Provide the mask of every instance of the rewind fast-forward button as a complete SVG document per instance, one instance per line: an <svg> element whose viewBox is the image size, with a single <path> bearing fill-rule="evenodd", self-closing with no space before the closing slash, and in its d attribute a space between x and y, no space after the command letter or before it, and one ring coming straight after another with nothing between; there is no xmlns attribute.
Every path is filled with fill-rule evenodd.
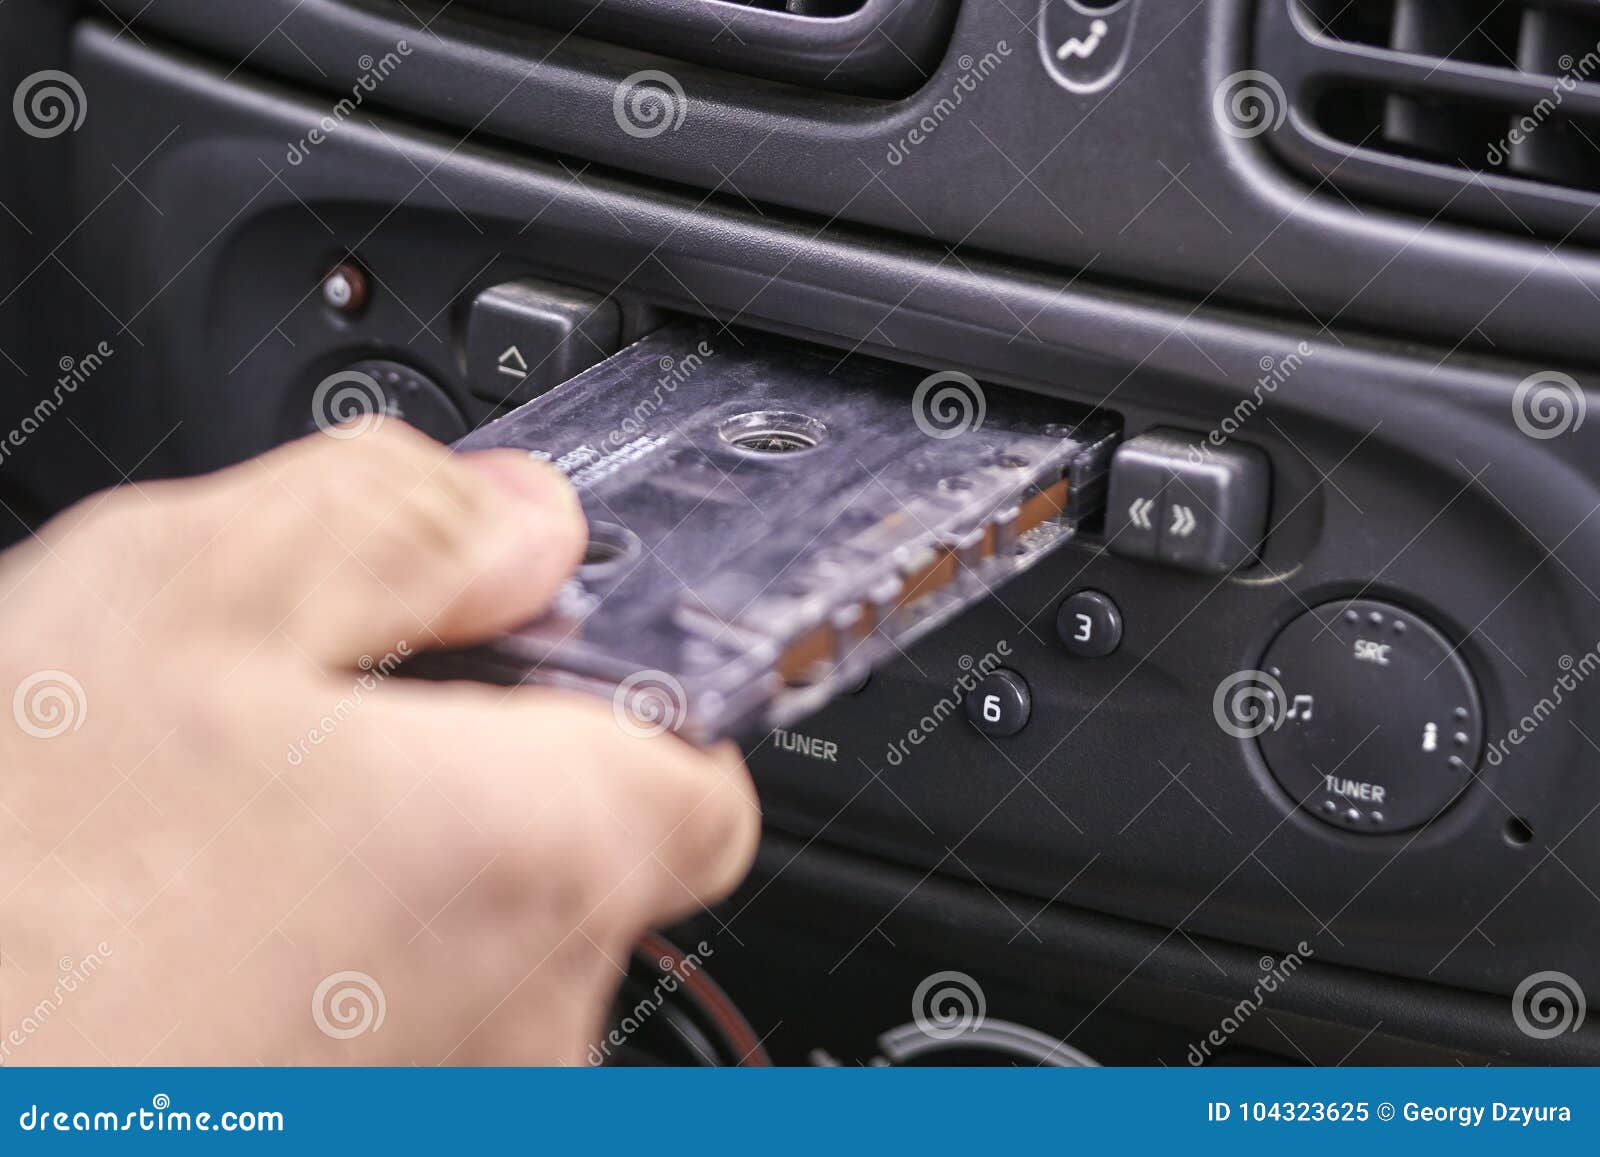
<svg viewBox="0 0 1600 1157"><path fill-rule="evenodd" d="M1116 554L1209 573L1221 573L1248 564L1265 528L1270 481L1269 461L1260 450L1233 441L1218 445L1204 435L1172 430L1153 430L1129 439L1117 449L1112 463L1106 525L1107 547Z"/></svg>
<svg viewBox="0 0 1600 1157"><path fill-rule="evenodd" d="M1136 460L1131 463L1135 468L1131 470L1124 465L1126 443L1114 456L1107 499L1106 535L1108 544L1116 553L1135 558L1155 559L1165 523L1164 490L1167 479L1164 469L1140 469Z"/></svg>

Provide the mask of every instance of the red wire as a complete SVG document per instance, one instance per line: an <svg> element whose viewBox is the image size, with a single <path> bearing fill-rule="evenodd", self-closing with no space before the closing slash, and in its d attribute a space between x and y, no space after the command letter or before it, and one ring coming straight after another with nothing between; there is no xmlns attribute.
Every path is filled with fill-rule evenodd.
<svg viewBox="0 0 1600 1157"><path fill-rule="evenodd" d="M744 1067L770 1067L772 1062L750 1024L719 985L700 967L688 972L682 971L685 960L684 954L674 945L658 934L648 934L640 940L640 950L649 953L658 964L670 960L672 973L677 975L705 1013L713 1020L738 1059L737 1064Z"/></svg>

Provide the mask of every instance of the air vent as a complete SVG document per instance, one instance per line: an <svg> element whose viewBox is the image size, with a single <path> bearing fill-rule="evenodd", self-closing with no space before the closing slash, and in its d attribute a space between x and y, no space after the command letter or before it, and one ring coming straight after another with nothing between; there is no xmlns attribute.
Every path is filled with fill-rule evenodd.
<svg viewBox="0 0 1600 1157"><path fill-rule="evenodd" d="M1523 232L1600 239L1600 5L1594 0L1260 0L1254 67L1275 79L1288 106L1272 125L1269 140L1289 161L1346 190L1442 215L1469 219Z"/></svg>
<svg viewBox="0 0 1600 1157"><path fill-rule="evenodd" d="M914 91L930 75L946 45L958 0L455 0L454 10L472 9L493 14L499 23L531 25L579 37L627 46L698 64L833 91L881 97L902 97Z"/></svg>

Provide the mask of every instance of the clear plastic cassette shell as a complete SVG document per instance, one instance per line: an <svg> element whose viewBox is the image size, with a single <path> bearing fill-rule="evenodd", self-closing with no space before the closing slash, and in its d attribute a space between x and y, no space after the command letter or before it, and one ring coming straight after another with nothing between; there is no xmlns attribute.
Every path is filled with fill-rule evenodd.
<svg viewBox="0 0 1600 1157"><path fill-rule="evenodd" d="M1099 509L1118 424L1068 403L980 385L960 374L936 374L744 331L675 322L457 443L460 450L517 447L557 465L577 488L592 530L586 560L544 617L481 647L430 663L428 674L576 687L612 696L620 723L643 731L675 730L697 744L792 722L860 683L868 671L1037 561Z"/></svg>

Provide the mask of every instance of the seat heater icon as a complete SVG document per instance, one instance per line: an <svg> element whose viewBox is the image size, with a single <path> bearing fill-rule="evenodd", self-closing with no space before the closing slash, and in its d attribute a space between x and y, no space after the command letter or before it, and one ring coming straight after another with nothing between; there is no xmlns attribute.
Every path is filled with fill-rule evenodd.
<svg viewBox="0 0 1600 1157"><path fill-rule="evenodd" d="M1070 38L1057 49L1056 54L1058 60L1066 60L1071 58L1088 59L1095 53L1110 29L1104 20L1095 19L1089 27L1090 34L1085 38Z"/></svg>

